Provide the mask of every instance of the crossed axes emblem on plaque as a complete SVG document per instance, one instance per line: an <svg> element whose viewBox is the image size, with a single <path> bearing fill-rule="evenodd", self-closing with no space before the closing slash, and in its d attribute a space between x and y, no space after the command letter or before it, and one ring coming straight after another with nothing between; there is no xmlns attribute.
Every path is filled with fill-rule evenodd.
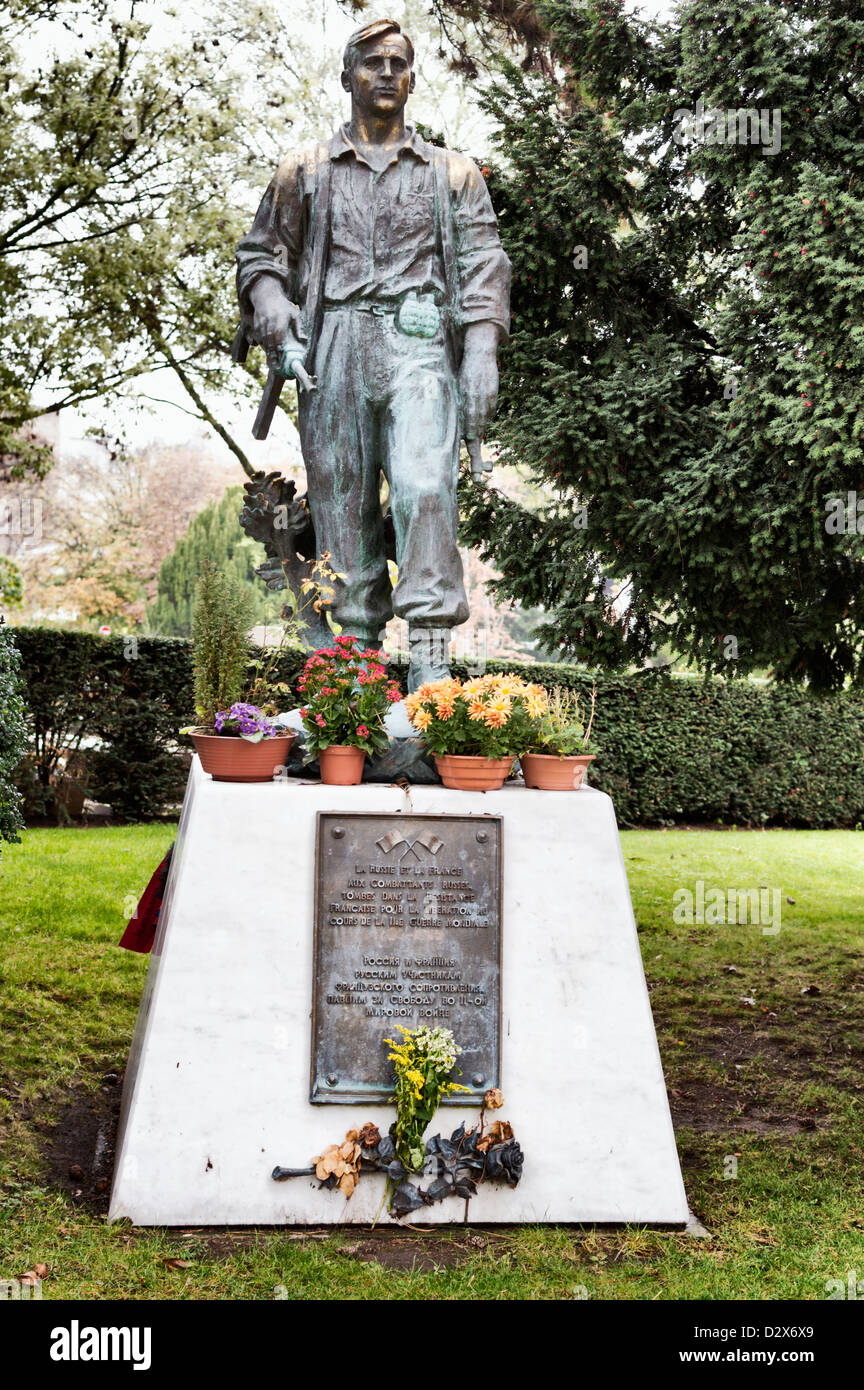
<svg viewBox="0 0 864 1390"><path fill-rule="evenodd" d="M430 831L424 831L416 837L414 841L410 841L399 832L394 830L376 841L376 845L384 854L388 854L400 844L405 845L405 849L399 857L400 862L411 852L420 862L420 856L416 853L415 846L419 844L431 854L436 856L445 843Z"/></svg>

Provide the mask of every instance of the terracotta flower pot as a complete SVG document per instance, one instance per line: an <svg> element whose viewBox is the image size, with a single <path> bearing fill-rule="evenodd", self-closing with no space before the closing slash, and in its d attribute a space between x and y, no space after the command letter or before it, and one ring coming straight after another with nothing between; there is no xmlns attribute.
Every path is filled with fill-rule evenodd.
<svg viewBox="0 0 864 1390"><path fill-rule="evenodd" d="M526 753L520 759L526 787L547 790L575 790L581 787L588 767L597 755L577 755L561 757L536 753Z"/></svg>
<svg viewBox="0 0 864 1390"><path fill-rule="evenodd" d="M236 782L266 782L272 779L277 768L284 766L287 755L296 737L295 733L262 739L255 744L241 737L191 733L203 769L217 781Z"/></svg>
<svg viewBox="0 0 864 1390"><path fill-rule="evenodd" d="M323 784L343 786L361 784L365 759L365 753L363 749L347 745L332 745L319 751L318 757L321 779Z"/></svg>
<svg viewBox="0 0 864 1390"><path fill-rule="evenodd" d="M435 762L443 784L447 788L460 790L483 791L500 789L508 775L514 761L512 757L492 758L476 755L436 755Z"/></svg>

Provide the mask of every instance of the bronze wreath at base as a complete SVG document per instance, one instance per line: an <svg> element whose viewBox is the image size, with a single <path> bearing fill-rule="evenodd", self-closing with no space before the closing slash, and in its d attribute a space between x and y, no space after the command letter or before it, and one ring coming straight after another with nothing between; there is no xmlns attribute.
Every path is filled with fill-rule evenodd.
<svg viewBox="0 0 864 1390"><path fill-rule="evenodd" d="M436 1174L434 1179L425 1190L410 1180L411 1174L397 1157L393 1139L388 1134L382 1137L374 1124L368 1123L360 1130L349 1130L342 1144L330 1146L312 1165L304 1168L274 1168L271 1175L275 1182L301 1176L318 1176L322 1188L338 1188L350 1199L362 1172L382 1172L394 1186L388 1210L398 1218L451 1196L470 1199L483 1181L503 1182L515 1189L521 1177L523 1153L508 1121L495 1121L484 1133L482 1122L466 1132L463 1122L447 1139L437 1134L425 1142L426 1159L422 1172Z"/></svg>

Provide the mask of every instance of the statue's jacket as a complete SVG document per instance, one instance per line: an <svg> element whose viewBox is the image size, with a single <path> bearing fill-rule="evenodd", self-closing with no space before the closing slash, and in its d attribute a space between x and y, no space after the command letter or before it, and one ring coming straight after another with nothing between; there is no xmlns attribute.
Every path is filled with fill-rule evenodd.
<svg viewBox="0 0 864 1390"><path fill-rule="evenodd" d="M311 364L323 309L352 304L394 306L411 292L434 295L456 343L468 323L494 321L503 340L509 332L510 263L503 249L485 181L473 161L459 153L431 145L410 128L383 173L374 171L352 144L345 125L330 138L291 153L282 160L260 204L253 226L237 247L237 290L245 325L251 330L252 316L249 291L263 273L280 279L289 298L302 307L310 340L307 359Z"/></svg>

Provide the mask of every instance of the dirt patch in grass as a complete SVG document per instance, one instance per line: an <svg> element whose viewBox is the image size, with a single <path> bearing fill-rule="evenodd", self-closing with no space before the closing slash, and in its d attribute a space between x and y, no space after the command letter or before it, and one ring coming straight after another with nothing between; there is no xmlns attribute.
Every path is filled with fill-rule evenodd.
<svg viewBox="0 0 864 1390"><path fill-rule="evenodd" d="M187 1228L178 1231L172 1228L171 1235L188 1246L195 1253L204 1252L212 1259L227 1259L242 1251L254 1249L259 1243L264 1232L257 1228L243 1228L238 1230L227 1228ZM132 1228L135 1232L144 1234L144 1228Z"/></svg>
<svg viewBox="0 0 864 1390"><path fill-rule="evenodd" d="M738 1131L793 1136L828 1127L832 1117L824 1104L789 1105L790 1082L804 1089L809 1083L822 1083L849 1091L849 1067L857 1065L856 1052L845 1041L851 1024L848 1014L834 1019L823 1014L819 1021L819 1045L810 1040L807 1029L793 1039L772 1037L770 1020L751 1026L735 1022L706 1021L702 1031L689 1041L687 1059L664 1056L673 1124L706 1132L724 1133ZM725 1075L721 1081L693 1074L706 1063ZM662 1020L658 1018L658 1031L662 1031Z"/></svg>
<svg viewBox="0 0 864 1390"><path fill-rule="evenodd" d="M685 1083L679 1091L670 1090L670 1107L675 1128L685 1127L706 1133L725 1133L744 1132L796 1136L825 1126L827 1112L821 1107L821 1116L816 1109L813 1113L790 1114L787 1110L775 1110L764 1100L747 1098L737 1089L698 1080L692 1080Z"/></svg>
<svg viewBox="0 0 864 1390"><path fill-rule="evenodd" d="M106 1213L108 1208L121 1101L122 1077L116 1073L107 1073L97 1091L90 1091L82 1087L75 1087L64 1102L51 1121L36 1119L35 1128L42 1138L42 1154L49 1184L69 1194L74 1202L98 1214Z"/></svg>
<svg viewBox="0 0 864 1390"><path fill-rule="evenodd" d="M364 1262L374 1262L387 1269L404 1272L428 1272L436 1269L456 1267L489 1247L491 1238L475 1231L456 1238L444 1238L438 1233L423 1234L383 1228L363 1232L359 1239L346 1242L338 1248L342 1256Z"/></svg>
<svg viewBox="0 0 864 1390"><path fill-rule="evenodd" d="M859 1070L862 1052L860 1045L852 1046L847 1040L856 1023L854 1015L847 1013L835 1017L825 1011L817 1018L795 1019L792 1024L794 1035L787 1037L777 1037L772 1022L750 1026L724 1020L721 1026L708 1022L700 1039L699 1052L728 1066L743 1067L760 1061L768 1065L777 1080L819 1081L837 1085L842 1073L847 1073L850 1066ZM864 1028L864 1013L859 1021Z"/></svg>
<svg viewBox="0 0 864 1390"><path fill-rule="evenodd" d="M230 1228L172 1228L170 1233L181 1252L187 1252L192 1258L229 1259L240 1252L254 1249L261 1241L277 1235L284 1241L298 1245L318 1243L329 1245L328 1253L364 1263L376 1263L386 1269L407 1273L455 1267L500 1241L498 1236L463 1230L456 1236L448 1237L439 1230L425 1232L395 1228L337 1227L276 1227ZM145 1229L129 1227L130 1240L148 1235Z"/></svg>

